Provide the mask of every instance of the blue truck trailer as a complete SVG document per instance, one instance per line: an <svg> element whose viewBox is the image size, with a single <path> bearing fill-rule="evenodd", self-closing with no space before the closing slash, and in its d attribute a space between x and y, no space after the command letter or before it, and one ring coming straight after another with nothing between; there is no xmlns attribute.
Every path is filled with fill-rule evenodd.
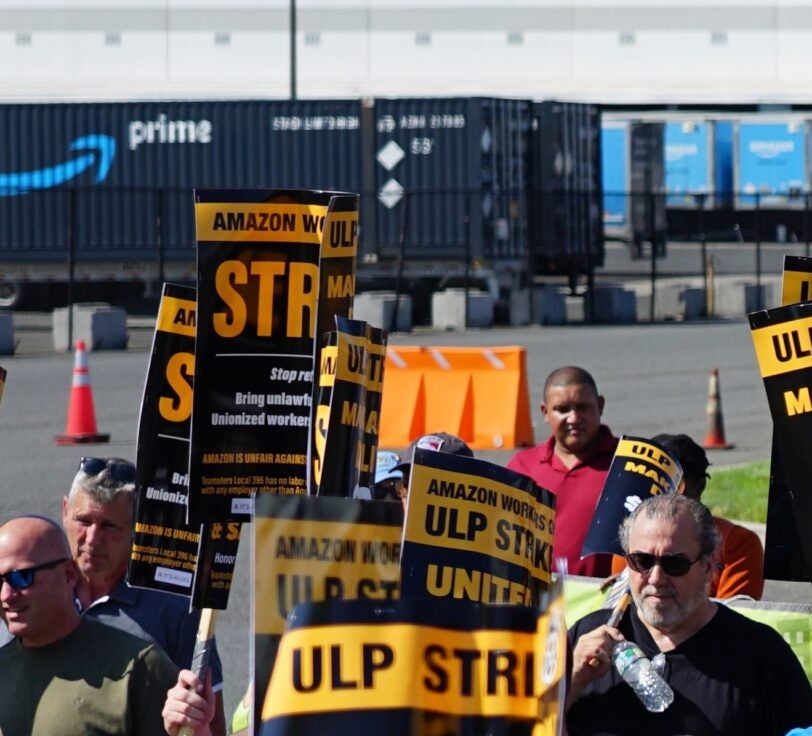
<svg viewBox="0 0 812 736"><path fill-rule="evenodd" d="M733 121L727 120L687 119L673 120L665 122L665 149L664 154L666 202L667 208L694 209L700 206L711 209L728 206L731 202L733 190L732 153Z"/></svg>
<svg viewBox="0 0 812 736"><path fill-rule="evenodd" d="M805 120L793 117L784 119L743 118L736 123L734 145L734 185L736 193L735 207L741 210L752 209L756 207L790 209L802 209L805 205L805 196L809 189L809 123Z"/></svg>

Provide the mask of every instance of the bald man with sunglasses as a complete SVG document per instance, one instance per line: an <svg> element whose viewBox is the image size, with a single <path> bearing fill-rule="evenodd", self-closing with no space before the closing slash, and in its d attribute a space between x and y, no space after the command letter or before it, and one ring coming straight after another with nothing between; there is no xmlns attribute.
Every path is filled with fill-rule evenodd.
<svg viewBox="0 0 812 736"><path fill-rule="evenodd" d="M178 668L188 668L191 664L199 620L199 612L189 614L189 599L154 590L131 588L124 582L130 553L135 501L135 465L122 458L82 457L68 493L62 500L62 523L69 541L71 555L78 569L74 600L77 610L83 615L158 644ZM225 736L226 723L222 694L222 667L215 647L211 661L212 679L215 691L216 710L212 725L212 736ZM0 646L10 638L0 625Z"/></svg>
<svg viewBox="0 0 812 736"><path fill-rule="evenodd" d="M122 736L155 736L163 732L162 712L169 688L177 683L177 669L160 648L137 637L81 616L74 605L73 594L79 575L63 531L50 519L32 516L15 518L0 526L0 615L14 639L0 649L0 732L5 736L73 736L77 734L118 734Z"/></svg>
<svg viewBox="0 0 812 736"><path fill-rule="evenodd" d="M718 541L711 514L700 502L686 496L669 494L647 499L630 514L621 526L620 540L630 571L630 585L633 601L616 628L607 625L611 610L597 611L579 620L569 632L572 657L567 719L568 736L617 736L684 735L784 736L791 728L812 725L812 688L795 654L776 631L711 600L705 592L713 574L713 555ZM610 663L613 646L623 639L635 641L649 659L663 652L665 661L663 677L675 692L675 702L662 713L649 713Z"/></svg>

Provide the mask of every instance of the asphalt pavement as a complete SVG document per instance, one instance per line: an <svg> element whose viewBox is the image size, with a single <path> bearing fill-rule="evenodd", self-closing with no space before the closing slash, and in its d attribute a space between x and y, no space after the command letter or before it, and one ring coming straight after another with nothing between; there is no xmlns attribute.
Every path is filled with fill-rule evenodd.
<svg viewBox="0 0 812 736"><path fill-rule="evenodd" d="M424 330L390 336L390 344L479 347L513 345L526 347L530 399L537 441L547 436L538 410L543 379L552 369L565 364L583 365L593 373L606 400L605 420L615 432L648 437L660 432L684 432L701 440L707 428L706 406L710 370L718 368L726 436L735 449L709 451L714 468L769 458L772 430L763 384L758 373L747 323L743 318L737 321L645 325L500 328L439 333ZM15 356L0 356L0 364L9 372L0 411L0 426L5 430L0 448L3 477L0 519L19 513L42 513L59 518L61 501L82 454L134 457L138 418L154 323L150 317L130 319L128 350L90 353L89 359L98 430L112 435L108 445L55 446L53 436L64 431L72 373L73 354L52 352L49 314L15 314L15 331L18 348ZM218 640L226 674L226 706L232 710L248 682L249 589L250 547L247 537L239 555L229 607L218 620ZM508 460L513 449L478 452L479 457L502 464ZM810 600L808 585L792 598ZM772 587L774 599L783 595L786 588ZM499 402L499 395L483 398ZM434 427L438 432L452 427Z"/></svg>

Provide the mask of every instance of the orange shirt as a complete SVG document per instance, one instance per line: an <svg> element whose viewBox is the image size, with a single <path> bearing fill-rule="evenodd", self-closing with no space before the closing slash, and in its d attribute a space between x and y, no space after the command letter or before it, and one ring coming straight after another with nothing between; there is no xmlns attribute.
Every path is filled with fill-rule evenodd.
<svg viewBox="0 0 812 736"><path fill-rule="evenodd" d="M714 523L721 540L717 553L716 572L708 595L715 598L729 598L739 595L747 595L759 601L763 593L764 583L763 569L764 563L763 547L757 534L724 518L714 517ZM625 558L613 555L612 564L612 575L621 572L626 566Z"/></svg>

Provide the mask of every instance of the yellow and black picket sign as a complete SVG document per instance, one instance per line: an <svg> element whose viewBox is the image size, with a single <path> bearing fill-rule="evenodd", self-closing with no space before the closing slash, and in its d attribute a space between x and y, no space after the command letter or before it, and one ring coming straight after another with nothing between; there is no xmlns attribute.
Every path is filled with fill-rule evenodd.
<svg viewBox="0 0 812 736"><path fill-rule="evenodd" d="M254 524L253 562L254 678L257 693L264 693L270 679L280 638L287 618L297 605L312 601L365 598L375 601L379 605L388 605L399 596L399 568L403 511L401 504L312 496L270 496L257 497ZM255 722L263 700L257 697Z"/></svg>
<svg viewBox="0 0 812 736"><path fill-rule="evenodd" d="M533 736L560 736L565 715L566 687L566 654L567 650L566 623L564 611L563 582L560 578L554 584L550 592L550 602L546 610L538 619L537 632L537 644L540 648L540 670L539 674L540 686L538 696L538 709Z"/></svg>
<svg viewBox="0 0 812 736"><path fill-rule="evenodd" d="M808 564L805 558L798 525L793 510L793 496L788 487L777 442L774 435L771 450L766 535L764 549L764 578L795 581L812 579L812 564ZM781 306L810 301L812 290L812 258L798 256L784 255Z"/></svg>
<svg viewBox="0 0 812 736"><path fill-rule="evenodd" d="M225 609L227 603L239 542L239 523L236 533L219 534L222 524L204 525L186 523L189 483L188 468L195 361L196 306L195 289L175 284L164 284L156 325L139 421L136 470L136 505L134 517L133 539L127 575L129 585L191 596L193 607Z"/></svg>
<svg viewBox="0 0 812 736"><path fill-rule="evenodd" d="M362 524L351 521L323 521L311 519L257 518L256 523L257 555L264 563L255 570L256 593L262 596L263 605L256 608L255 632L259 634L282 634L288 614L297 604L310 601L365 598L384 601L399 598L399 572L401 533L400 527L374 524Z"/></svg>
<svg viewBox="0 0 812 736"><path fill-rule="evenodd" d="M785 255L782 276L782 292L781 305L784 306L812 300L812 258L796 256Z"/></svg>
<svg viewBox="0 0 812 736"><path fill-rule="evenodd" d="M331 733L350 733L352 728L396 736L425 731L414 731L415 713L426 712L471 720L488 719L488 733L554 734L562 711L560 697L565 668L566 632L560 595L548 609L540 614L521 606L477 606L459 601L437 601L429 607L418 601L403 600L383 609L365 601L319 604L298 608L281 641L275 667L262 710L263 734L317 733L312 716L330 717Z"/></svg>
<svg viewBox="0 0 812 736"><path fill-rule="evenodd" d="M165 284L164 291L160 304L156 324L156 331L180 335L193 338L196 336L196 294L194 289L181 287L185 293L183 297L178 294L178 286L170 284Z"/></svg>
<svg viewBox="0 0 812 736"><path fill-rule="evenodd" d="M664 493L675 493L679 487L683 472L678 460L653 440L637 437L622 435L615 452L582 549L582 557L595 553L623 554L618 539L618 529L624 518L643 500Z"/></svg>
<svg viewBox="0 0 812 736"><path fill-rule="evenodd" d="M155 330L139 420L136 461L136 500L132 545L127 577L130 585L191 596L199 538L199 525L188 525L186 519L188 492L188 460L193 388L196 309L194 288L164 283Z"/></svg>
<svg viewBox="0 0 812 736"><path fill-rule="evenodd" d="M198 241L240 241L305 243L320 245L327 210L326 205L319 202L299 204L276 202L212 202L198 201L195 205L196 233Z"/></svg>
<svg viewBox="0 0 812 736"><path fill-rule="evenodd" d="M200 525L200 532L197 553L197 564L193 585L192 606L196 608L209 608L226 610L233 580L242 528L242 523L230 521L228 522L214 522Z"/></svg>
<svg viewBox="0 0 812 736"><path fill-rule="evenodd" d="M312 453L311 482L311 494L316 495L321 480L330 418L330 405L336 374L336 365L338 358L337 332L331 332L325 335L327 342L322 348L319 361L318 388L316 395L311 436L313 448Z"/></svg>
<svg viewBox="0 0 812 736"><path fill-rule="evenodd" d="M787 487L792 490L789 500L805 562L801 567L809 570L812 563L812 494L808 490L808 480L812 472L812 459L809 452L808 439L812 434L812 331L812 303L805 302L749 314L752 338L774 425L774 439L780 453L781 466Z"/></svg>
<svg viewBox="0 0 812 736"><path fill-rule="evenodd" d="M812 316L795 319L765 325L752 331L752 337L761 374L764 378L812 368Z"/></svg>
<svg viewBox="0 0 812 736"><path fill-rule="evenodd" d="M297 495L306 493L316 330L334 326L334 316L348 310L352 295L347 293L346 284L354 285L354 278L343 279L340 299L321 294L321 252L331 254L324 260L339 267L333 275L338 279L347 264L354 261L353 222L357 215L357 196L323 191L197 190L195 210L198 240L198 294L195 392L193 400L189 514L196 521L250 521L254 495L269 494ZM341 200L343 209L331 221L333 200ZM338 259L335 251L350 254Z"/></svg>
<svg viewBox="0 0 812 736"><path fill-rule="evenodd" d="M375 481L375 474L380 431L380 423L383 392L383 381L386 358L388 334L385 330L369 326L368 331L368 365L365 398L365 420L362 442L363 451L356 454L360 458L358 483L360 487L372 488Z"/></svg>
<svg viewBox="0 0 812 736"><path fill-rule="evenodd" d="M380 624L371 630L369 624L328 626L292 631L283 637L262 718L328 710L353 710L359 708L359 695L370 700L376 708L415 708L464 715L535 717L536 635L530 632L487 631L457 632L433 627L404 624ZM284 698L277 688L284 688Z"/></svg>
<svg viewBox="0 0 812 736"><path fill-rule="evenodd" d="M485 603L534 604L551 577L552 538L554 526L554 498L529 479L506 469L481 460L425 450L416 450L412 462L404 539L402 584L404 595L465 599Z"/></svg>
<svg viewBox="0 0 812 736"><path fill-rule="evenodd" d="M355 274L358 239L358 195L337 195L331 199L324 227L320 250L319 285L319 298L317 302L314 348L314 364L319 376L313 383L311 412L310 459L306 471L308 492L312 495L317 495L322 473L329 419L329 405L332 392L332 382L329 386L322 382L321 375L325 370L330 381L334 381L336 353L332 351L325 362L321 352L329 345L335 348L335 342L327 342L337 328L336 322L337 318L349 318L352 314L355 291Z"/></svg>
<svg viewBox="0 0 812 736"><path fill-rule="evenodd" d="M316 428L313 472L317 495L369 498L378 440L380 400L386 344L386 333L363 322L338 317L334 348L331 344L323 348L321 366L327 375L319 378L319 403L316 409Z"/></svg>
<svg viewBox="0 0 812 736"><path fill-rule="evenodd" d="M615 454L619 458L623 459L623 471L635 473L644 476L652 482L651 494L675 492L682 478L682 468L677 460L655 442L621 435Z"/></svg>

